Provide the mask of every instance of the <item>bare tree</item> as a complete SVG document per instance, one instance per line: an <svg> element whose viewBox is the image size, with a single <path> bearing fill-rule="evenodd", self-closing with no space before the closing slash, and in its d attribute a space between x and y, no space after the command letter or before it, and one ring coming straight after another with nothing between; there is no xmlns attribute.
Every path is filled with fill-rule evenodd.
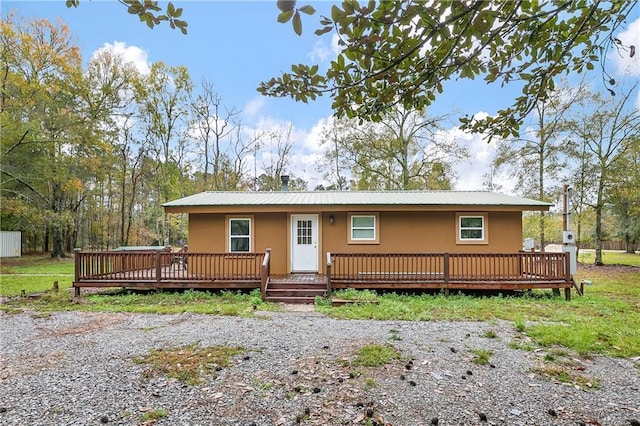
<svg viewBox="0 0 640 426"><path fill-rule="evenodd" d="M620 169L619 164L631 150L632 146L639 140L640 128L640 110L630 105L629 101L639 86L637 82L632 88L622 93L620 98L614 103L604 99L598 94L591 94L588 98L588 102L583 108L573 119L570 124L571 131L579 144L576 151L581 154L579 158L581 170L577 172L589 177L589 184L593 189L593 197L584 201L593 208L595 213L595 227L594 231L595 241L595 265L602 265L603 213L610 197L612 186L615 182L615 171Z"/></svg>
<svg viewBox="0 0 640 426"><path fill-rule="evenodd" d="M566 86L557 90L545 101L538 101L534 108L534 122L529 125L524 133L526 137L498 141L498 151L493 167L507 169L510 175L517 179L518 191L521 195L547 201L553 200L558 192L563 180L562 171L566 169L565 154L567 150L566 131L567 127L566 116L571 107L580 99L584 90L582 86L573 88ZM546 244L546 217L545 212L540 212L538 227L538 233L542 252Z"/></svg>
<svg viewBox="0 0 640 426"><path fill-rule="evenodd" d="M354 120L339 120L332 122L324 132L325 139L322 143L330 148L325 152L325 165L331 165L331 172L326 172L328 176L334 175L340 185L345 185L346 178L340 169L348 169L351 175L352 187L360 189L407 190L414 189L450 189L453 178L453 165L469 155L458 143L439 134L444 117L429 117L422 111L396 110L384 116L380 123L367 123L361 124Z"/></svg>

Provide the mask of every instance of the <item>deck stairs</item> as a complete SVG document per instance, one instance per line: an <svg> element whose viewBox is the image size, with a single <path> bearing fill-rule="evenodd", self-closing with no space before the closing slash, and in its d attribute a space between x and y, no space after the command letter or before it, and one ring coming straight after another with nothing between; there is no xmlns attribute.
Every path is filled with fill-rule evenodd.
<svg viewBox="0 0 640 426"><path fill-rule="evenodd" d="M300 304L314 304L316 296L324 296L327 292L327 284L326 277L318 274L293 274L284 276L271 276L266 292L266 301L277 303Z"/></svg>

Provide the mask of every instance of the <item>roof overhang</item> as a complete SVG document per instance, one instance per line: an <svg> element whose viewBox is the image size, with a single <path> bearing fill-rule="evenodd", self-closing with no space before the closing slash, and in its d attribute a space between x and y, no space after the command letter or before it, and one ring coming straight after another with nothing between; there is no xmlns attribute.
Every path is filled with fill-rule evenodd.
<svg viewBox="0 0 640 426"><path fill-rule="evenodd" d="M186 197L163 204L166 213L241 213L286 212L389 211L548 211L553 204L541 201L484 191L317 191L295 192L262 192L248 191L242 192L208 191Z"/></svg>

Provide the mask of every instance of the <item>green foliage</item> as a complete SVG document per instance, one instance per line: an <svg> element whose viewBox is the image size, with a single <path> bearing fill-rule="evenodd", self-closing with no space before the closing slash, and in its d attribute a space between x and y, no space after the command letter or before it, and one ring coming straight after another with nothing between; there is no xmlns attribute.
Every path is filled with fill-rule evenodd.
<svg viewBox="0 0 640 426"><path fill-rule="evenodd" d="M543 361L530 370L538 375L560 383L569 384L577 388L584 390L598 390L601 386L599 378L586 376L580 373L580 369L576 369L575 362L568 359L557 359L554 355L546 354ZM546 355L550 355L548 358Z"/></svg>
<svg viewBox="0 0 640 426"><path fill-rule="evenodd" d="M2 56L3 76L3 102L0 118L2 133L0 140L0 168L3 178L0 182L0 195L11 207L11 211L3 211L4 218L27 229L48 229L53 243L53 257L64 257L65 241L75 228L74 215L78 207L88 195L93 177L98 176L109 149L101 138L103 132L98 123L106 112L96 106L95 93L90 91L82 69L82 59L67 27L36 19L25 21L10 16L2 20L0 36L6 51ZM26 210L32 222L12 216L20 214L21 210Z"/></svg>
<svg viewBox="0 0 640 426"><path fill-rule="evenodd" d="M143 412L142 416L141 417L142 421L146 424L153 423L157 420L167 417L168 415L167 411L166 411L162 409L154 409L147 411Z"/></svg>
<svg viewBox="0 0 640 426"><path fill-rule="evenodd" d="M472 130L506 137L517 133L522 120L540 99L544 100L560 75L594 69L594 65L609 46L624 47L614 41L616 32L637 3L633 0L594 4L584 1L550 4L546 2L501 2L498 8L494 2L462 2L450 0L434 2L346 2L332 6L330 17L322 16L317 35L335 31L344 43L341 52L324 74L317 74L317 68L305 65L291 66L291 72L262 83L258 90L268 96L290 97L305 102L327 93L331 93L335 115L378 121L392 107L398 104L409 110L427 108L443 91L446 80L483 78L488 83L507 84L516 80L521 86L522 93L511 106L502 110L495 116L481 120L465 117L461 119L464 126ZM300 25L293 22L295 32L301 31Z"/></svg>
<svg viewBox="0 0 640 426"><path fill-rule="evenodd" d="M92 294L76 299L72 297L69 292L47 293L41 297L32 299L15 299L6 303L8 307L13 308L33 309L46 313L60 311L119 312L153 313L160 314L173 314L189 312L193 313L232 316L253 317L258 310L274 311L279 309L278 305L261 301L259 289L250 293L233 292L229 291L213 292L189 290L184 292L178 292L165 291L160 293L153 291L138 292L124 291L117 291L112 293Z"/></svg>
<svg viewBox="0 0 640 426"><path fill-rule="evenodd" d="M487 365L490 363L490 359L493 354L493 351L485 349L474 349L476 350L471 350L471 351L474 355L473 361L475 364L482 365Z"/></svg>
<svg viewBox="0 0 640 426"><path fill-rule="evenodd" d="M222 368L229 367L231 358L243 352L244 348L223 346L207 347L200 347L196 344L186 346L156 349L151 350L147 355L134 358L134 363L148 365L145 375L149 377L160 374L173 378L190 385L196 385L203 382L203 376L211 375Z"/></svg>
<svg viewBox="0 0 640 426"><path fill-rule="evenodd" d="M400 353L392 346L388 344L383 345L377 344L369 344L371 345L366 345L359 348L354 359L350 363L351 366L373 367L379 367L401 358Z"/></svg>
<svg viewBox="0 0 640 426"><path fill-rule="evenodd" d="M488 330L483 333L483 337L484 337L488 338L493 339L498 337L496 332L494 331L496 330Z"/></svg>
<svg viewBox="0 0 640 426"><path fill-rule="evenodd" d="M148 0L121 0L120 3L127 7L127 12L133 15L137 15L142 23L146 24L151 29L163 22L168 22L171 29L179 29L182 34L186 35L188 24L186 21L179 19L182 15L184 9L175 7L172 2L168 3L165 11L158 5L158 1ZM66 0L66 6L70 8L80 6L80 0Z"/></svg>

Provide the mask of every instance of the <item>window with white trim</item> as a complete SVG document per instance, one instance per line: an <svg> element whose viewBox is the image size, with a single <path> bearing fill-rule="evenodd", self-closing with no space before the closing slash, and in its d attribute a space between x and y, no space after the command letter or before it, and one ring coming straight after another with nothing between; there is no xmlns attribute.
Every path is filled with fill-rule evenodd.
<svg viewBox="0 0 640 426"><path fill-rule="evenodd" d="M247 218L229 218L229 252L251 252L251 219Z"/></svg>
<svg viewBox="0 0 640 426"><path fill-rule="evenodd" d="M487 232L486 228L487 214L457 214L458 224L458 232L457 239L459 243L487 243Z"/></svg>
<svg viewBox="0 0 640 426"><path fill-rule="evenodd" d="M378 243L378 214L349 214L349 220L350 225L349 230L349 242L354 243Z"/></svg>

